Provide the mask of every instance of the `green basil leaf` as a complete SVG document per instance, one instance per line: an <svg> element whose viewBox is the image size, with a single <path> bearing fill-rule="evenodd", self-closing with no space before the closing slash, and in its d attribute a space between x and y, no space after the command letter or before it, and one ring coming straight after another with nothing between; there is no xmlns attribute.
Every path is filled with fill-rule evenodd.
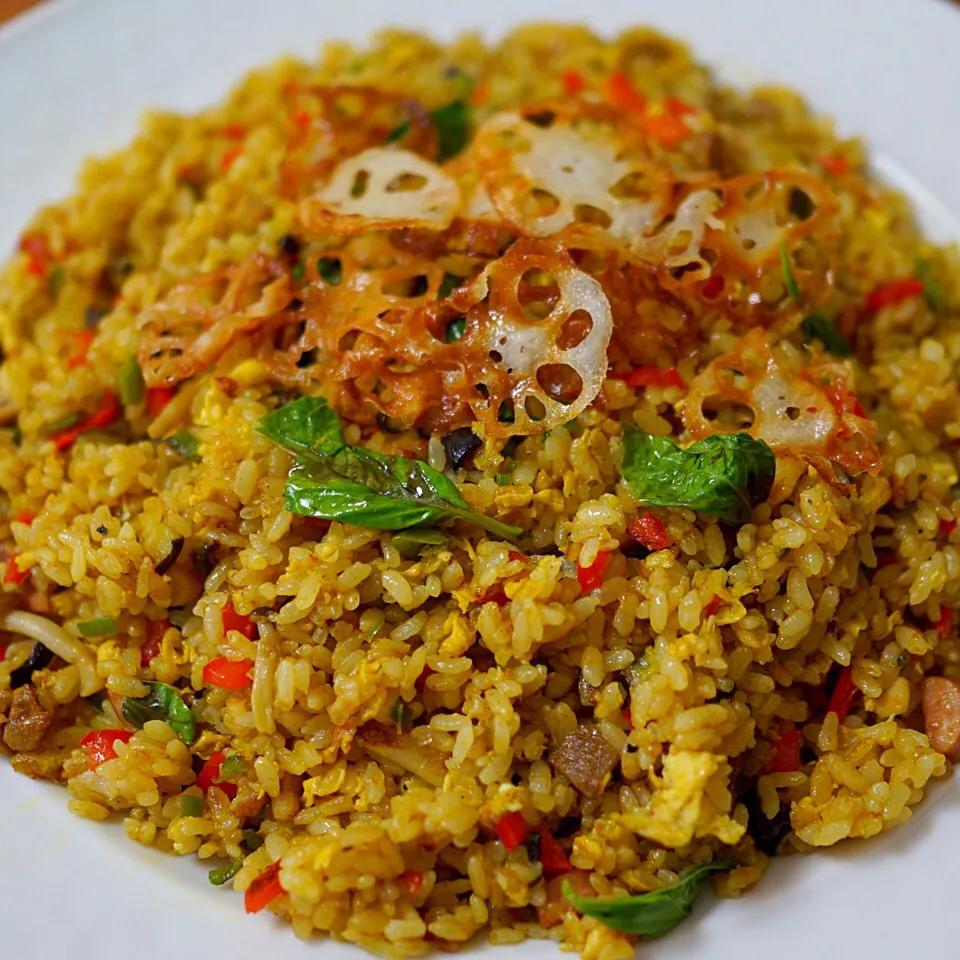
<svg viewBox="0 0 960 960"><path fill-rule="evenodd" d="M444 277L438 289L437 295L438 299L444 299L449 297L450 293L459 286L463 282L460 277L449 272L445 272Z"/></svg>
<svg viewBox="0 0 960 960"><path fill-rule="evenodd" d="M204 806L204 802L202 798L192 794L184 794L181 798L179 816L184 817L197 817L202 814Z"/></svg>
<svg viewBox="0 0 960 960"><path fill-rule="evenodd" d="M245 828L242 832L243 837L242 844L243 848L251 853L257 850L263 844L264 840L263 836L256 830L251 828Z"/></svg>
<svg viewBox="0 0 960 960"><path fill-rule="evenodd" d="M340 284L342 277L342 263L339 258L331 257L320 257L317 262L317 268L319 276L327 283L331 285L336 286Z"/></svg>
<svg viewBox="0 0 960 960"><path fill-rule="evenodd" d="M657 936L669 932L690 914L694 902L704 882L710 874L729 870L741 865L734 860L717 860L684 871L679 881L667 887L638 896L619 898L587 898L576 895L567 880L563 885L563 895L574 908L584 915L594 917L609 927L624 933L646 936Z"/></svg>
<svg viewBox="0 0 960 960"><path fill-rule="evenodd" d="M157 681L150 681L151 693L143 698L124 698L121 708L124 718L135 727L142 728L147 721L153 719L165 720L182 741L188 745L193 742L196 726L196 720L192 711L186 705L174 688Z"/></svg>
<svg viewBox="0 0 960 960"><path fill-rule="evenodd" d="M116 623L112 617L104 616L88 621L77 623L77 628L81 635L87 638L96 638L116 635L117 630Z"/></svg>
<svg viewBox="0 0 960 960"><path fill-rule="evenodd" d="M785 243L781 243L779 249L784 285L791 298L795 301L800 301L800 291L793 274L788 252Z"/></svg>
<svg viewBox="0 0 960 960"><path fill-rule="evenodd" d="M940 312L946 305L946 296L942 288L937 282L933 274L933 264L930 259L924 258L917 261L915 273L918 279L922 282L924 290L924 296L928 306L933 312Z"/></svg>
<svg viewBox="0 0 960 960"><path fill-rule="evenodd" d="M623 456L621 471L631 493L639 503L648 506L685 507L733 522L747 522L754 506L769 497L775 473L775 458L769 446L745 433L712 435L682 450L673 439L646 435L626 425L623 430Z"/></svg>
<svg viewBox="0 0 960 960"><path fill-rule="evenodd" d="M431 527L415 527L410 529L396 532L392 538L392 544L405 559L415 559L420 556L423 546L445 546L449 540L448 536L438 529Z"/></svg>
<svg viewBox="0 0 960 960"><path fill-rule="evenodd" d="M303 397L282 407L262 418L257 429L259 433L298 455L310 459L333 457L346 446L338 416L321 397Z"/></svg>
<svg viewBox="0 0 960 960"><path fill-rule="evenodd" d="M223 867L211 869L208 874L209 882L213 885L219 886L225 884L237 874L243 865L245 857L241 856L235 859Z"/></svg>
<svg viewBox="0 0 960 960"><path fill-rule="evenodd" d="M398 530L443 519L458 518L468 520L504 539L515 539L523 530L469 509L454 483L426 463L400 456L388 456L345 444L339 419L322 398L302 398L262 418L258 431L296 454L298 459L288 478L285 493L286 509L298 514L339 520L378 530Z"/></svg>
<svg viewBox="0 0 960 960"><path fill-rule="evenodd" d="M238 755L231 755L225 759L221 765L219 775L216 782L234 782L246 768L246 763L243 758Z"/></svg>
<svg viewBox="0 0 960 960"><path fill-rule="evenodd" d="M849 357L852 352L851 347L829 319L819 314L814 313L804 318L803 323L804 341L818 339L829 353L839 357Z"/></svg>
<svg viewBox="0 0 960 960"><path fill-rule="evenodd" d="M389 132L385 139L384 143L391 143L401 141L407 136L411 129L411 124L409 120L404 120Z"/></svg>
<svg viewBox="0 0 960 960"><path fill-rule="evenodd" d="M457 317L450 321L447 325L445 332L445 342L452 343L460 339L465 334L466 321L464 317Z"/></svg>
<svg viewBox="0 0 960 960"><path fill-rule="evenodd" d="M468 103L464 100L458 99L431 111L430 116L438 132L439 145L437 162L441 163L461 152L469 141L470 131L470 121Z"/></svg>

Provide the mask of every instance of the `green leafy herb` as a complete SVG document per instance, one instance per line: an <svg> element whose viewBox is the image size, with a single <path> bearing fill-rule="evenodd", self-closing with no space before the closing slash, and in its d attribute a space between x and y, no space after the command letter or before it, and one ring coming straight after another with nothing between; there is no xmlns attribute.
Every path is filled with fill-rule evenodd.
<svg viewBox="0 0 960 960"><path fill-rule="evenodd" d="M257 850L263 844L264 840L262 836L257 830L250 828L245 828L242 832L243 837L242 844L244 849L251 853Z"/></svg>
<svg viewBox="0 0 960 960"><path fill-rule="evenodd" d="M382 610L374 610L374 624L363 634L363 639L366 643L373 639L383 626L385 622L385 617Z"/></svg>
<svg viewBox="0 0 960 960"><path fill-rule="evenodd" d="M398 698L391 707L388 714L391 720L396 724L398 733L402 732L404 728L412 722L413 717L411 708L402 698Z"/></svg>
<svg viewBox="0 0 960 960"><path fill-rule="evenodd" d="M342 264L340 258L323 257L317 260L317 268L319 276L328 284L335 286L340 284L342 277Z"/></svg>
<svg viewBox="0 0 960 960"><path fill-rule="evenodd" d="M166 684L156 681L150 681L151 693L144 698L124 698L121 708L124 718L135 727L142 728L147 721L154 719L165 720L184 743L189 744L193 741L196 728L196 720L193 713L181 698L176 690Z"/></svg>
<svg viewBox="0 0 960 960"><path fill-rule="evenodd" d="M452 343L458 340L463 336L465 331L466 321L464 317L459 317L450 321L447 326L445 332L445 339L447 343Z"/></svg>
<svg viewBox="0 0 960 960"><path fill-rule="evenodd" d="M64 269L61 265L55 265L52 270L48 279L48 292L51 299L56 300L62 289L66 279L66 273Z"/></svg>
<svg viewBox="0 0 960 960"><path fill-rule="evenodd" d="M200 446L200 439L185 429L180 429L165 440L167 446L176 453L188 460L197 462L200 458L199 450Z"/></svg>
<svg viewBox="0 0 960 960"><path fill-rule="evenodd" d="M209 881L212 885L219 886L224 884L234 877L243 865L244 857L240 856L233 860L228 864L222 867L211 869L208 874Z"/></svg>
<svg viewBox="0 0 960 960"><path fill-rule="evenodd" d="M399 530L444 519L465 519L499 537L510 540L521 535L522 530L469 509L454 483L424 462L399 456L389 456L346 444L339 419L322 398L304 398L297 400L264 417L258 428L259 432L297 455L297 462L286 481L285 508L297 514L339 520L373 529Z"/></svg>
<svg viewBox="0 0 960 960"><path fill-rule="evenodd" d="M916 268L916 276L922 282L924 290L924 296L928 306L933 312L939 312L944 308L946 301L946 296L942 288L937 282L933 274L933 262L929 259L925 258L917 261Z"/></svg>
<svg viewBox="0 0 960 960"><path fill-rule="evenodd" d="M437 130L439 142L437 161L441 163L461 152L468 142L470 133L470 121L468 104L464 99L458 99L431 111L430 116Z"/></svg>
<svg viewBox="0 0 960 960"><path fill-rule="evenodd" d="M804 318L803 323L804 341L816 339L820 340L826 350L833 355L840 357L849 357L852 351L850 346L831 321L819 314L815 313Z"/></svg>
<svg viewBox="0 0 960 960"><path fill-rule="evenodd" d="M291 269L291 278L294 282L299 283L303 281L305 275L306 265L304 260L300 259Z"/></svg>
<svg viewBox="0 0 960 960"><path fill-rule="evenodd" d="M226 758L221 765L217 782L233 782L246 768L246 763L243 758L235 754Z"/></svg>
<svg viewBox="0 0 960 960"><path fill-rule="evenodd" d="M445 272L443 280L438 289L437 295L439 299L444 299L448 297L452 291L462 283L462 278L449 272Z"/></svg>
<svg viewBox="0 0 960 960"><path fill-rule="evenodd" d="M22 430L18 421L14 423L11 433L11 438L14 445L18 447L22 444Z"/></svg>
<svg viewBox="0 0 960 960"><path fill-rule="evenodd" d="M416 527L396 532L392 538L393 545L405 559L415 559L420 556L423 546L445 546L449 540L448 536L439 529L431 527Z"/></svg>
<svg viewBox="0 0 960 960"><path fill-rule="evenodd" d="M506 401L506 400L501 403L498 413L498 421L504 423L515 423L515 412L512 401Z"/></svg>
<svg viewBox="0 0 960 960"><path fill-rule="evenodd" d="M411 124L409 120L404 120L399 124L389 133L385 139L385 143L391 143L403 140L409 133L411 129Z"/></svg>
<svg viewBox="0 0 960 960"><path fill-rule="evenodd" d="M683 506L733 522L744 522L749 519L753 506L764 501L769 495L775 472L775 458L769 446L745 433L712 435L683 450L670 438L650 436L625 425L623 432L623 456L621 472L633 496L642 505L672 507Z"/></svg>
<svg viewBox="0 0 960 960"><path fill-rule="evenodd" d="M81 635L87 638L96 638L115 635L117 630L116 623L112 617L104 616L87 621L77 623L77 628Z"/></svg>
<svg viewBox="0 0 960 960"><path fill-rule="evenodd" d="M204 802L201 797L191 794L184 794L181 798L179 815L182 817L196 817L201 815L204 807Z"/></svg>
<svg viewBox="0 0 960 960"><path fill-rule="evenodd" d="M63 417L44 426L43 431L45 435L51 435L69 429L77 424L81 418L79 413L71 413Z"/></svg>
<svg viewBox="0 0 960 960"><path fill-rule="evenodd" d="M500 472L495 475L495 481L498 486L505 486L512 483L512 472Z"/></svg>
<svg viewBox="0 0 960 960"><path fill-rule="evenodd" d="M106 700L106 695L101 691L100 691L91 695L87 699L91 706L99 713L103 713L103 705Z"/></svg>
<svg viewBox="0 0 960 960"><path fill-rule="evenodd" d="M717 860L684 871L679 881L669 886L639 896L619 898L586 898L575 894L568 880L563 883L563 895L574 908L584 915L594 917L606 925L621 932L645 936L657 936L669 932L690 914L694 902L704 882L710 874L729 870L741 865L734 860Z"/></svg>
<svg viewBox="0 0 960 960"><path fill-rule="evenodd" d="M125 406L133 406L142 402L144 396L145 386L141 370L136 354L132 354L121 366L118 373L118 390L121 401Z"/></svg>
<svg viewBox="0 0 960 960"><path fill-rule="evenodd" d="M779 248L780 258L785 288L792 299L799 302L801 298L800 291L793 274L788 252L785 243L781 243Z"/></svg>

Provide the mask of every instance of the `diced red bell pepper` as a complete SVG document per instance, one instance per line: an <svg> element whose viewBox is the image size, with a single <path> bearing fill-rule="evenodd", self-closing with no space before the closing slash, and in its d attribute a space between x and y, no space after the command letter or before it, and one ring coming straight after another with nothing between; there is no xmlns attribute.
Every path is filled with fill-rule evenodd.
<svg viewBox="0 0 960 960"><path fill-rule="evenodd" d="M227 173L238 158L242 154L243 148L242 144L236 144L227 150L223 154L220 161L220 169L222 173Z"/></svg>
<svg viewBox="0 0 960 960"><path fill-rule="evenodd" d="M672 539L667 532L664 523L650 511L647 511L632 523L628 529L628 534L641 545L652 551L656 551L668 548L673 545Z"/></svg>
<svg viewBox="0 0 960 960"><path fill-rule="evenodd" d="M642 116L646 109L647 104L645 96L637 90L623 72L616 71L607 78L605 91L607 100L613 105Z"/></svg>
<svg viewBox="0 0 960 960"><path fill-rule="evenodd" d="M946 607L942 607L940 616L938 620L934 625L941 639L947 640L953 625L953 610Z"/></svg>
<svg viewBox="0 0 960 960"><path fill-rule="evenodd" d="M418 893L423 888L424 878L422 872L418 870L410 870L404 871L400 878L401 881L411 895Z"/></svg>
<svg viewBox="0 0 960 960"><path fill-rule="evenodd" d="M163 637L167 629L171 626L170 621L165 619L157 621L149 621L147 628L147 639L141 647L141 667L146 668L152 659L157 656L160 651Z"/></svg>
<svg viewBox="0 0 960 960"><path fill-rule="evenodd" d="M87 364L89 351L95 337L95 331L85 329L75 331L74 330L72 335L76 345L76 350L68 359L67 364L69 369L75 369Z"/></svg>
<svg viewBox="0 0 960 960"><path fill-rule="evenodd" d="M703 284L701 288L701 292L704 297L711 300L719 296L722 292L726 282L721 274L712 274Z"/></svg>
<svg viewBox="0 0 960 960"><path fill-rule="evenodd" d="M546 827L542 826L537 828L540 838L540 860L545 875L555 875L570 871L572 866L565 852L557 840Z"/></svg>
<svg viewBox="0 0 960 960"><path fill-rule="evenodd" d="M951 520L940 520L939 529L942 534L949 537L957 528L957 520L953 519Z"/></svg>
<svg viewBox="0 0 960 960"><path fill-rule="evenodd" d="M635 389L649 387L678 387L683 389L687 386L674 367L664 369L652 366L642 366L624 373L611 374L612 379L620 379L628 386Z"/></svg>
<svg viewBox="0 0 960 960"><path fill-rule="evenodd" d="M261 910L284 892L279 879L280 865L279 860L270 866L254 879L246 891L244 899L246 913L255 913Z"/></svg>
<svg viewBox="0 0 960 960"><path fill-rule="evenodd" d="M205 762L197 777L196 785L206 794L213 785L219 786L231 801L235 798L237 791L236 784L229 782L219 782L221 768L227 756L221 751L217 751Z"/></svg>
<svg viewBox="0 0 960 960"><path fill-rule="evenodd" d="M7 561L3 581L5 583L20 586L26 581L30 574L32 568L28 568L24 570L20 570L16 560L19 554L12 554Z"/></svg>
<svg viewBox="0 0 960 960"><path fill-rule="evenodd" d="M118 740L126 744L134 734L130 731L115 729L107 729L103 730L92 730L79 741L80 745L84 747L88 755L91 769L95 769L103 762L118 757L113 745Z"/></svg>
<svg viewBox="0 0 960 960"><path fill-rule="evenodd" d="M803 741L802 730L791 730L780 733L773 745L773 750L767 764L767 770L771 773L779 773L794 772L800 768L800 751Z"/></svg>
<svg viewBox="0 0 960 960"><path fill-rule="evenodd" d="M593 563L588 566L578 566L577 575L582 591L587 594L600 586L603 582L610 555L610 551L599 551Z"/></svg>
<svg viewBox="0 0 960 960"><path fill-rule="evenodd" d="M229 690L238 690L249 686L253 683L249 674L255 665L252 661L245 659L237 661L232 661L223 657L218 657L206 664L203 669L202 676L205 684Z"/></svg>
<svg viewBox="0 0 960 960"><path fill-rule="evenodd" d="M224 137L236 140L243 139L246 135L246 128L243 124L232 123L234 124L229 124L222 128L221 132Z"/></svg>
<svg viewBox="0 0 960 960"><path fill-rule="evenodd" d="M254 640L257 636L257 625L248 617L237 613L231 603L223 608L222 617L223 631L236 630L249 640Z"/></svg>
<svg viewBox="0 0 960 960"><path fill-rule="evenodd" d="M18 522L22 523L26 525L31 525L36 518L36 514L29 511L24 510L17 513L14 519Z"/></svg>
<svg viewBox="0 0 960 960"><path fill-rule="evenodd" d="M842 670L831 694L827 709L827 713L832 712L837 714L839 723L843 723L850 711L857 689L852 679L852 667L848 666Z"/></svg>
<svg viewBox="0 0 960 960"><path fill-rule="evenodd" d="M156 419L159 415L173 399L176 393L176 389L172 387L157 387L147 389L145 399L147 413L150 419Z"/></svg>
<svg viewBox="0 0 960 960"><path fill-rule="evenodd" d="M881 285L869 293L866 299L866 305L869 310L876 311L884 307L899 303L916 296L924 294L924 284L920 279L912 277L894 281Z"/></svg>
<svg viewBox="0 0 960 960"><path fill-rule="evenodd" d="M664 107L670 114L677 117L681 117L694 114L698 111L696 108L674 96L668 95L664 101Z"/></svg>
<svg viewBox="0 0 960 960"><path fill-rule="evenodd" d="M511 811L502 816L495 826L497 836L509 852L516 850L529 834L530 828L519 811Z"/></svg>
<svg viewBox="0 0 960 960"><path fill-rule="evenodd" d="M562 76L562 80L565 92L569 96L575 96L581 92L585 86L585 81L581 73L574 69L565 70Z"/></svg>
<svg viewBox="0 0 960 960"><path fill-rule="evenodd" d="M715 616L722 604L722 599L718 596L711 597L712 598L704 609L703 613L705 618L712 616Z"/></svg>
<svg viewBox="0 0 960 960"><path fill-rule="evenodd" d="M116 393L109 390L104 393L99 406L96 411L72 427L50 435L57 451L62 452L74 444L81 434L108 426L117 420L123 411Z"/></svg>
<svg viewBox="0 0 960 960"><path fill-rule="evenodd" d="M49 262L51 255L47 239L44 235L35 233L27 233L20 238L19 250L28 256L27 272L32 275L40 277L45 276L49 268Z"/></svg>
<svg viewBox="0 0 960 960"><path fill-rule="evenodd" d="M677 145L689 136L690 131L680 116L675 115L669 112L655 113L647 111L641 119L641 129L645 135L668 147Z"/></svg>

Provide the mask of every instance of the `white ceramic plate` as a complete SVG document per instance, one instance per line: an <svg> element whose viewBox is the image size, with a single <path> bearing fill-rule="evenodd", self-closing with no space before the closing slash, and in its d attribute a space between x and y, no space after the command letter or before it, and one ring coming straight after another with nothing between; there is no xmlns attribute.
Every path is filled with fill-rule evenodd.
<svg viewBox="0 0 960 960"><path fill-rule="evenodd" d="M361 39L377 27L397 23L425 28L443 37L470 26L496 35L523 19L586 20L601 32L644 21L691 41L700 56L736 82L777 81L802 90L816 107L836 117L842 132L867 136L878 171L910 193L927 230L941 240L960 238L960 180L955 171L960 142L956 111L960 77L960 13L941 0L809 0L802 4L756 0L601 0L488 0L470 5L452 0L312 2L308 0L58 0L0 30L0 250L8 249L38 204L65 194L84 155L115 149L131 137L142 108L196 109L218 98L244 71L285 51L311 56L323 40L336 37ZM302 943L270 916L246 917L239 894L211 887L196 860L167 857L129 842L118 827L85 822L67 813L65 791L16 776L0 761L0 957L261 960L268 957L362 960L359 950L325 940ZM808 960L812 957L881 960L920 956L934 960L960 957L959 866L952 852L960 848L960 786L941 784L908 824L880 840L850 843L815 857L780 860L756 890L737 903L702 898L693 917L668 938L641 947L640 956L657 960ZM519 948L476 947L498 957L559 958L553 943L531 942Z"/></svg>

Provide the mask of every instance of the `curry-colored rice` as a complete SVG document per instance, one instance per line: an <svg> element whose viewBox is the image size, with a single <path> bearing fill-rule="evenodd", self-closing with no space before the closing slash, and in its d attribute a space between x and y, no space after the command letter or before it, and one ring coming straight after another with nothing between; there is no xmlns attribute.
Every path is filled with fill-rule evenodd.
<svg viewBox="0 0 960 960"><path fill-rule="evenodd" d="M495 826L511 810L551 830L598 896L645 893L675 881L683 867L726 856L743 864L716 881L721 896L736 896L759 880L770 858L755 848L741 796L752 784L768 818L790 803L789 853L876 834L904 822L948 761L930 747L919 712L922 680L930 672L960 678L953 612L960 603L957 467L960 276L956 254L923 241L902 198L868 178L861 144L842 140L791 91L769 88L741 94L723 87L678 44L638 29L606 42L583 28L533 25L492 46L469 34L444 47L413 33L384 32L366 49L330 43L316 65L287 60L250 74L222 104L190 117L150 113L131 147L85 164L75 195L40 212L27 234L47 237L48 251L16 253L0 279L1 390L8 428L0 430L1 539L16 571L5 582L0 612L24 607L64 626L86 664L56 659L32 680L54 724L36 749L11 755L16 771L65 783L73 812L96 821L118 814L132 840L216 865L245 855L232 887L240 892L276 860L284 893L270 904L304 938L318 931L397 957L464 943L480 932L495 944L551 936L594 960L632 957L635 940L561 905L555 925L540 926L549 895L542 866L523 845L508 853ZM573 426L526 439L506 458L491 439L457 480L469 505L536 533L536 550L521 552L459 522L448 544L404 560L389 534L334 522L326 533L283 508L290 456L254 430L279 398L259 361L235 353L229 367L187 381L157 417L140 402L104 430L86 433L65 453L55 450L50 427L94 407L138 345L137 317L176 283L259 251L270 254L297 227L295 205L277 189L289 128L282 95L289 82L370 84L412 95L431 108L468 94L475 123L503 108L563 97L572 71L596 84L617 69L650 99L668 94L709 113L731 134L723 163L738 173L841 161L850 171L829 181L840 205L839 283L851 302L928 259L946 301L935 310L919 296L857 317L856 392L876 423L883 470L839 489L801 461L779 468L772 496L738 529L682 507L657 511L674 545L638 560L618 552L640 510L619 479L622 421L653 435L674 435L685 387L632 388L613 378ZM146 695L148 679L177 686L192 704L199 734L188 748L163 721L152 720L94 770L79 740L91 730L118 726L109 703ZM619 772L599 797L584 797L550 761L552 747L585 720L593 722L619 757ZM199 798L198 765L219 750L244 760L233 801L215 784L195 815L181 815L184 795ZM442 444L412 430L364 437L366 445L447 466ZM730 324L717 313L680 369L688 378L737 342ZM203 666L218 656L254 662L254 685L234 692L203 684ZM35 640L10 632L0 671L0 727L11 706L10 674L28 657ZM825 689L851 663L857 703L843 724L822 709ZM803 730L800 769L767 773L778 730ZM576 573L602 551L612 551L601 587L584 594ZM201 439L200 460L186 460L161 440L186 427ZM222 627L226 605L260 623L256 640ZM113 617L117 635L83 639L76 623ZM411 726L394 740L390 708L401 698L411 711ZM149 623L168 620L154 658L141 661ZM204 579L191 559L205 542L218 545ZM103 308L87 353L81 332L91 304ZM247 854L243 829L253 823L265 843ZM182 537L180 558L161 575L155 569Z"/></svg>

